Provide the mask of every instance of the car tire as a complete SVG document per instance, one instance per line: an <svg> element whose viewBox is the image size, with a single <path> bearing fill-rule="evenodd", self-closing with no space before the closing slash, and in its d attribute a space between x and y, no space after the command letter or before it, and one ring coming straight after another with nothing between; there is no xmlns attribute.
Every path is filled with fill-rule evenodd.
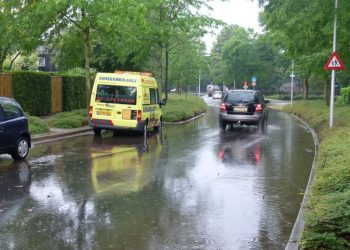
<svg viewBox="0 0 350 250"><path fill-rule="evenodd" d="M102 129L100 128L93 128L94 134L97 135L101 135L101 133Z"/></svg>
<svg viewBox="0 0 350 250"><path fill-rule="evenodd" d="M220 119L219 121L219 125L222 130L226 130L227 123L224 121Z"/></svg>
<svg viewBox="0 0 350 250"><path fill-rule="evenodd" d="M163 124L162 117L160 117L160 120L158 125L154 127L154 131L158 132L159 131L162 129Z"/></svg>
<svg viewBox="0 0 350 250"><path fill-rule="evenodd" d="M16 146L14 150L11 154L12 158L17 161L22 160L28 155L29 151L29 140L25 137L19 137L21 138L17 141Z"/></svg>

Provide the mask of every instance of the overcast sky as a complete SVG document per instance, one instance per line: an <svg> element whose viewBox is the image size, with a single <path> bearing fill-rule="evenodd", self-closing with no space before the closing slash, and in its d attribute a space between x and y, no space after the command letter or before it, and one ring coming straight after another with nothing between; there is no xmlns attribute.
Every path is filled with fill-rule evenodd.
<svg viewBox="0 0 350 250"><path fill-rule="evenodd" d="M258 4L256 0L231 0L223 2L219 0L214 0L209 4L213 9L208 15L212 17L223 21L229 24L236 24L245 28L253 28L256 32L261 32L261 28L259 26L258 17L260 9L259 10ZM203 40L204 40L207 46L207 52L210 52L213 43L216 39L216 36L206 35ZM220 33L216 30L216 34Z"/></svg>

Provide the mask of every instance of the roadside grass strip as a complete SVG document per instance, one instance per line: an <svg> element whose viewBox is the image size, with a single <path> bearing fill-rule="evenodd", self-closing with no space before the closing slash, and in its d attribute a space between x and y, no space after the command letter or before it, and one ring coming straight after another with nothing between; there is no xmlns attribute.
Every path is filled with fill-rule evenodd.
<svg viewBox="0 0 350 250"><path fill-rule="evenodd" d="M316 175L311 191L309 203L307 205L305 224L301 242L301 249L350 249L350 106L336 106L335 110L334 125L333 129L329 129L329 107L325 105L323 101L298 101L291 107L285 105L284 110L300 117L308 123L317 133L320 139L320 143L317 162Z"/></svg>

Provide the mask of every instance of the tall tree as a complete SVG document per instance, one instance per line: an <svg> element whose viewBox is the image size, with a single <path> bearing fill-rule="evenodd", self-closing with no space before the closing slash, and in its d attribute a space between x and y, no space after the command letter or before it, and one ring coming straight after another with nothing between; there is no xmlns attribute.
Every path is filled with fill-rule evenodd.
<svg viewBox="0 0 350 250"><path fill-rule="evenodd" d="M199 10L203 8L210 8L206 0L153 0L151 3L151 11L148 16L150 34L154 39L154 44L158 46L160 55L159 58L163 58L163 50L164 52L164 66L165 70L164 77L164 84L165 98L167 99L169 72L169 63L171 52L172 50L176 50L180 43L180 39L177 38L183 33L188 35L189 39L201 37L206 32L206 28L218 25L222 23L201 13Z"/></svg>

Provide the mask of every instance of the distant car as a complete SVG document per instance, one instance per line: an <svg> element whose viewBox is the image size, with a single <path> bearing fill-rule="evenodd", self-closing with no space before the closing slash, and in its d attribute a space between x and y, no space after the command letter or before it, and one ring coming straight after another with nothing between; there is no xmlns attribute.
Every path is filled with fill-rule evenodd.
<svg viewBox="0 0 350 250"><path fill-rule="evenodd" d="M28 155L29 149L31 146L31 137L29 131L27 118L24 116L24 112L20 106L14 99L5 97L0 97L0 154L10 154L14 160L22 160Z"/></svg>
<svg viewBox="0 0 350 250"><path fill-rule="evenodd" d="M213 96L212 95L213 99L221 99L222 97L222 91L214 91Z"/></svg>
<svg viewBox="0 0 350 250"><path fill-rule="evenodd" d="M234 125L232 124L249 125L257 125L263 127L266 123L268 115L268 109L266 105L270 101L266 100L265 102L263 95L259 91L251 90L229 90L224 96L220 106L219 123L221 129L225 130L227 125L227 124Z"/></svg>

